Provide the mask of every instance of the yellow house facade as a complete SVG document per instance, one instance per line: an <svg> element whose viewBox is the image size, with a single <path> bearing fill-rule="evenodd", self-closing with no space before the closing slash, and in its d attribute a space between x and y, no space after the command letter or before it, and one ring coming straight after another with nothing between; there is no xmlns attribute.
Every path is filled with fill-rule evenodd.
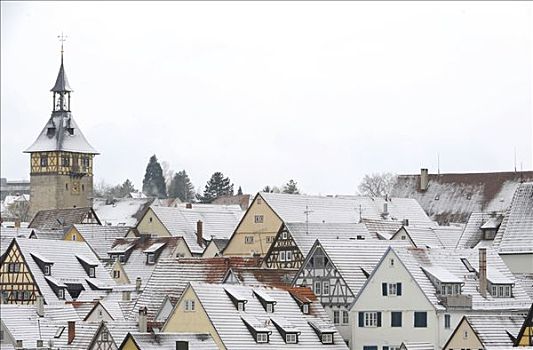
<svg viewBox="0 0 533 350"><path fill-rule="evenodd" d="M466 317L463 318L458 325L446 344L443 348L444 350L463 349L483 349L484 347L482 343L469 323Z"/></svg>
<svg viewBox="0 0 533 350"><path fill-rule="evenodd" d="M155 235L163 237L173 236L171 234L155 213L152 208L148 208L148 209L137 225L137 229L140 234L146 234Z"/></svg>
<svg viewBox="0 0 533 350"><path fill-rule="evenodd" d="M226 348L209 318L198 297L191 286L189 285L180 298L164 326L162 330L165 333L171 332L188 333L209 333L220 350Z"/></svg>
<svg viewBox="0 0 533 350"><path fill-rule="evenodd" d="M260 193L257 194L252 203L244 215L223 252L224 256L250 256L256 254L263 256L267 253L275 237L279 231L283 223L280 218L262 197Z"/></svg>

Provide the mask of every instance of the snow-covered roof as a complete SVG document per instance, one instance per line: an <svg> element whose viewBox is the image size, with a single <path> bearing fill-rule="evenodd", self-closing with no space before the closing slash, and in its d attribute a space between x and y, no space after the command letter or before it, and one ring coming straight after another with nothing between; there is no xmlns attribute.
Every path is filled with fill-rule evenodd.
<svg viewBox="0 0 533 350"><path fill-rule="evenodd" d="M472 296L472 310L494 310L527 309L531 304L531 300L520 284L514 284L511 297L493 297L489 292L485 298L478 291L479 283L477 276L479 269L479 252L474 249L460 249L454 250L438 248L421 248L391 247L392 251L396 254L420 287L430 302L438 309L444 309L443 305L439 302L437 289L432 283L428 275L424 273L424 269L434 271L436 267L440 271L445 270L451 275L459 279L464 283L462 287L462 294ZM499 255L491 249L487 249L487 280L505 278L504 283L513 283L515 278ZM470 271L462 260L463 258L473 267L474 271Z"/></svg>
<svg viewBox="0 0 533 350"><path fill-rule="evenodd" d="M291 236L305 258L317 239L335 239L339 238L346 239L364 239L368 240L373 238L368 231L364 224L348 223L287 223L286 226L291 235Z"/></svg>
<svg viewBox="0 0 533 350"><path fill-rule="evenodd" d="M15 242L19 247L40 291L44 297L47 304L57 302L61 302L50 286L50 282L56 284L62 285L69 284L79 284L86 290L92 289L88 282L94 285L103 285L111 289L115 284L102 264L98 264L95 268L95 277L89 277L83 266L75 255L84 256L96 262L97 258L86 243L77 241L47 240L16 238ZM40 256L53 263L50 276L45 276L32 254ZM71 302L72 298L69 293L65 293L65 300Z"/></svg>
<svg viewBox="0 0 533 350"><path fill-rule="evenodd" d="M130 228L122 226L104 226L93 224L75 224L74 227L80 233L84 240L90 247L100 260L106 260L110 258L107 253L111 248L116 239L125 237L125 235L129 232Z"/></svg>
<svg viewBox="0 0 533 350"><path fill-rule="evenodd" d="M473 248L477 246L483 239L483 232L481 229L481 227L490 222L502 222L503 217L503 213L491 213L473 212L470 216L466 225L457 243L457 248ZM492 245L492 240L490 240L489 245Z"/></svg>
<svg viewBox="0 0 533 350"><path fill-rule="evenodd" d="M93 201L93 208L103 225L135 227L148 207L151 205L154 200L153 198L139 197L141 198L122 198L109 200L104 198L95 198Z"/></svg>
<svg viewBox="0 0 533 350"><path fill-rule="evenodd" d="M470 315L464 316L478 337L485 349L489 349L504 346L513 347L513 340L509 335L515 337L517 336L524 321L525 317L521 315L512 314L508 315L496 315L487 314L483 315Z"/></svg>
<svg viewBox="0 0 533 350"><path fill-rule="evenodd" d="M218 347L210 335L211 334L197 333L159 333L155 334L151 333L139 333L133 332L129 334L140 350L155 350L176 348L176 342L179 341L187 342L189 345L189 349L208 350L217 350Z"/></svg>
<svg viewBox="0 0 533 350"><path fill-rule="evenodd" d="M500 254L533 253L533 182L520 184L514 195L509 211L504 220L505 224L503 222L494 240L494 244L497 248Z"/></svg>
<svg viewBox="0 0 533 350"><path fill-rule="evenodd" d="M29 225L30 228L36 228L40 230L60 230L74 224L84 224L86 220L90 220L100 224L100 222L93 209L89 207L82 207L78 208L73 208L53 209L41 210L36 213Z"/></svg>
<svg viewBox="0 0 533 350"><path fill-rule="evenodd" d="M504 211L510 206L515 190L522 181L533 181L533 171L525 172L466 173L450 174L428 174L428 188L424 191L420 191L420 175L399 175L392 191L392 196L416 199L432 219L442 224L453 222L466 222L471 213L476 212Z"/></svg>
<svg viewBox="0 0 533 350"><path fill-rule="evenodd" d="M448 248L452 249L456 247L459 238L462 232L462 227L448 226L420 227L410 226L404 226L403 228L416 247L443 248ZM390 238L392 239L397 239L402 234L402 230L400 230Z"/></svg>
<svg viewBox="0 0 533 350"><path fill-rule="evenodd" d="M142 307L147 307L147 317L149 321L154 320L156 314L167 295L174 303L179 298L186 287L188 282L193 281L200 281L214 283L221 283L227 272L231 267L247 265L252 267L255 263L253 259L216 257L203 259L197 258L182 258L178 259L170 258L164 258L159 261L155 268L142 293L135 304L133 314Z"/></svg>
<svg viewBox="0 0 533 350"><path fill-rule="evenodd" d="M427 216L415 200L403 198L391 198L387 199L358 196L340 196L332 197L284 194L260 192L260 195L281 219L285 223L291 222L328 223L357 223L362 219L367 219L400 222L405 219L409 220L410 224L430 226L434 224Z"/></svg>
<svg viewBox="0 0 533 350"><path fill-rule="evenodd" d="M211 205L193 204L192 208L182 207L170 207L152 206L150 207L172 236L183 236L191 252L196 253L202 253L205 247L198 244L196 232L197 228L197 222L202 220L203 226L203 238L208 240L212 237L217 238L229 238L232 234L244 213L239 206Z"/></svg>
<svg viewBox="0 0 533 350"><path fill-rule="evenodd" d="M303 314L300 307L288 291L275 288L263 288L233 285L232 288L247 299L245 311L238 311L225 290L227 286L221 285L191 282L190 287L196 294L203 308L225 347L229 349L248 349L268 347L270 349L320 349L324 348L333 349L347 349L347 346L329 319L321 305L317 302L310 303L310 314ZM298 338L298 344L288 344L278 330L271 318L281 317L300 331ZM333 331L334 344L324 345L309 322L315 322L327 326L328 330ZM264 291L277 301L273 313L267 313L258 298L254 296L254 291ZM246 325L245 320L262 330L270 332L268 344L257 343Z"/></svg>
<svg viewBox="0 0 533 350"><path fill-rule="evenodd" d="M50 118L33 144L24 151L26 153L57 151L61 151L92 154L99 154L88 142L75 121L71 112L63 111L58 112L53 112Z"/></svg>

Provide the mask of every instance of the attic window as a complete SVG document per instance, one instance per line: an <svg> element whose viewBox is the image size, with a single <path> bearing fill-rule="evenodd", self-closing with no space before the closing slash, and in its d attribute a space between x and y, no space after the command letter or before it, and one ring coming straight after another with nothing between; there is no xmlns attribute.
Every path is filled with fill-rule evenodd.
<svg viewBox="0 0 533 350"><path fill-rule="evenodd" d="M288 344L294 344L298 343L297 338L297 333L287 333L285 337L285 342Z"/></svg>
<svg viewBox="0 0 533 350"><path fill-rule="evenodd" d="M470 263L466 258L462 258L460 259L461 261L469 272L476 272L476 271Z"/></svg>
<svg viewBox="0 0 533 350"><path fill-rule="evenodd" d="M309 314L309 305L308 303L304 303L303 305L302 303L302 313L307 314Z"/></svg>
<svg viewBox="0 0 533 350"><path fill-rule="evenodd" d="M491 295L496 298L508 298L512 297L512 285L510 284L490 284L489 287L490 292L491 290Z"/></svg>
<svg viewBox="0 0 533 350"><path fill-rule="evenodd" d="M65 298L65 289L63 288L59 288L57 292L57 295L58 299L64 300Z"/></svg>
<svg viewBox="0 0 533 350"><path fill-rule="evenodd" d="M438 194L435 196L435 199L436 201L440 199L438 198L440 198Z"/></svg>
<svg viewBox="0 0 533 350"><path fill-rule="evenodd" d="M322 344L333 344L333 334L331 333L324 333L323 335L322 333L321 340Z"/></svg>
<svg viewBox="0 0 533 350"><path fill-rule="evenodd" d="M253 292L254 294L258 299L267 313L273 313L274 311L274 305L276 304L276 300L275 300L269 295L265 292L261 290L254 290Z"/></svg>
<svg viewBox="0 0 533 350"><path fill-rule="evenodd" d="M46 264L44 267L44 275L49 276L51 275L51 266L50 264Z"/></svg>
<svg viewBox="0 0 533 350"><path fill-rule="evenodd" d="M268 333L264 332L258 332L256 336L256 342L259 343L268 343Z"/></svg>
<svg viewBox="0 0 533 350"><path fill-rule="evenodd" d="M472 196L471 192L470 194L469 192L466 196L467 201L468 200L471 200Z"/></svg>
<svg viewBox="0 0 533 350"><path fill-rule="evenodd" d="M152 265L150 264L155 264L155 254L153 253L148 253L147 256L147 264Z"/></svg>
<svg viewBox="0 0 533 350"><path fill-rule="evenodd" d="M245 298L238 293L232 289L228 288L224 288L225 291L238 311L245 311L245 305L247 302L246 298Z"/></svg>

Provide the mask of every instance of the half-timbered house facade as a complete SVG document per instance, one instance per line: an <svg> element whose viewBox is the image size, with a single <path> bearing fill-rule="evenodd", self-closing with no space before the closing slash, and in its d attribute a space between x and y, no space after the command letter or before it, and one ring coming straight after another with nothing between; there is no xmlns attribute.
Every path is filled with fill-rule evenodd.
<svg viewBox="0 0 533 350"><path fill-rule="evenodd" d="M397 242L373 240L360 240L347 238L316 240L300 269L293 280L293 285L311 287L318 299L335 325L339 330L345 341L351 344L351 331L349 315L349 311L359 291L381 258L384 252L388 249L390 244L406 245L404 242Z"/></svg>
<svg viewBox="0 0 533 350"><path fill-rule="evenodd" d="M44 244L42 240L35 239L15 238L7 249L0 261L0 287L2 302L10 304L34 304L38 296L42 296L47 304L55 302L70 301L75 300L84 291L99 291L103 293L112 289L115 284L101 263L85 243L59 240L46 240Z"/></svg>
<svg viewBox="0 0 533 350"><path fill-rule="evenodd" d="M289 269L300 269L309 251L317 239L329 239L342 238L358 240L372 239L364 224L346 223L284 223L276 236L265 257L263 263L266 268Z"/></svg>

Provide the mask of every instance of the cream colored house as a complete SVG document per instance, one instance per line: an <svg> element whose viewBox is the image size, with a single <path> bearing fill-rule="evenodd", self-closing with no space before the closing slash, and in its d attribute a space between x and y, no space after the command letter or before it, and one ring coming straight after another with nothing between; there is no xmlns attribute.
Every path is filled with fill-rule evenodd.
<svg viewBox="0 0 533 350"><path fill-rule="evenodd" d="M478 315L464 316L461 320L444 346L442 350L467 349L484 349L488 350L505 347L512 347L524 321L523 315L510 314L508 315Z"/></svg>
<svg viewBox="0 0 533 350"><path fill-rule="evenodd" d="M524 314L531 304L531 300L521 285L515 282L515 278L498 254L491 250L481 250L465 249L461 250L410 248L393 247L386 252L357 296L351 310L351 316L354 326L352 330L353 349L369 349L375 347L399 348L402 343L422 342L438 349L443 347L463 316L481 313L485 315L507 313L517 309Z"/></svg>
<svg viewBox="0 0 533 350"><path fill-rule="evenodd" d="M163 332L208 333L213 339L219 349L246 350L256 348L281 349L348 349L335 328L330 322L319 303L307 301L303 303L289 292L281 289L191 282L178 301L163 328Z"/></svg>

